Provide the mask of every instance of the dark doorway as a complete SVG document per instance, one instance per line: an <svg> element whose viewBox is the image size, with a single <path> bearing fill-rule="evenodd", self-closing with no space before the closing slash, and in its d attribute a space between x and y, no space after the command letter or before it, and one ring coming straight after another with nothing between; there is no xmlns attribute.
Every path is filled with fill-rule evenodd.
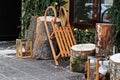
<svg viewBox="0 0 120 80"><path fill-rule="evenodd" d="M21 22L20 23L21 9L21 0L12 0L14 1L9 0L5 1L7 0L0 0L0 41L4 41L15 40L17 37L18 39L19 31L20 33L20 28L17 27L19 26Z"/></svg>

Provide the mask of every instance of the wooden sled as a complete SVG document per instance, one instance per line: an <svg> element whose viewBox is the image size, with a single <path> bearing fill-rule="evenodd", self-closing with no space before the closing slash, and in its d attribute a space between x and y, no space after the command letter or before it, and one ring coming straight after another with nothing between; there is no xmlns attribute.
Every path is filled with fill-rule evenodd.
<svg viewBox="0 0 120 80"><path fill-rule="evenodd" d="M57 14L56 9L52 6L50 6L46 9L45 14L45 21L44 21L47 34L51 48L54 59L56 65L59 65L58 60L60 57L69 57L70 55L70 50L71 46L75 45L76 43L75 39L73 35L72 31L68 18L67 13L64 7L62 6L61 5L59 15L60 21L60 25L56 25ZM53 10L54 14L54 18L55 19L51 20L52 28L53 28L53 32L51 34L49 31L49 26L47 24L46 17L50 10ZM55 52L55 47L53 45L53 38L57 38L56 39L60 52L58 53Z"/></svg>

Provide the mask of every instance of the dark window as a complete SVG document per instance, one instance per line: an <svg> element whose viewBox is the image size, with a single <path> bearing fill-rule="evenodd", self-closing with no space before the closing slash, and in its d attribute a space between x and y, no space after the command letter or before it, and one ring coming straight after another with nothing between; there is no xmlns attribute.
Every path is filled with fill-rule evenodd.
<svg viewBox="0 0 120 80"><path fill-rule="evenodd" d="M79 27L78 26L82 28L89 27L94 27L95 23L100 21L100 1L98 0L70 0L70 15L69 19L70 17L70 22L72 26L77 27L75 26Z"/></svg>

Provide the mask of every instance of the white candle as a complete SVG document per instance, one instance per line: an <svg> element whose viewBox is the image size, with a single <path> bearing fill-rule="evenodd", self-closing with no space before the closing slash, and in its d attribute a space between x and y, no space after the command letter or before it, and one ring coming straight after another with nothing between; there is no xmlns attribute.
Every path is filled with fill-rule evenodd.
<svg viewBox="0 0 120 80"><path fill-rule="evenodd" d="M115 54L115 46L113 46L113 54Z"/></svg>

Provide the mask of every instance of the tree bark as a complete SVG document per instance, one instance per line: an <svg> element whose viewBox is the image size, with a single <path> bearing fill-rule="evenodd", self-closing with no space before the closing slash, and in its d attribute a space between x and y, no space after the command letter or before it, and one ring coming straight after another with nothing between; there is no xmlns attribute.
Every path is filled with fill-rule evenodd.
<svg viewBox="0 0 120 80"><path fill-rule="evenodd" d="M73 47L71 49L70 64L70 70L74 72L79 72L84 73L85 71L85 66L87 59L87 54L81 51L76 51L76 49L77 48ZM76 46L76 45L75 44L75 46Z"/></svg>
<svg viewBox="0 0 120 80"><path fill-rule="evenodd" d="M35 40L35 34L36 30L37 20L38 16L32 16L30 21L30 25L28 29L29 30L26 30L25 34L25 38L31 40L32 40L33 44Z"/></svg>
<svg viewBox="0 0 120 80"><path fill-rule="evenodd" d="M35 41L33 47L33 51L35 56L33 56L37 59L53 59L53 57L51 49L47 35L44 23L44 17L40 17L38 18L37 19L37 23L36 30L35 34L36 32L35 37ZM47 24L48 22L49 32L52 33L53 31L52 26L50 20L48 20ZM56 40L53 40L54 46L55 47L55 51L57 52L57 48L58 50Z"/></svg>
<svg viewBox="0 0 120 80"><path fill-rule="evenodd" d="M110 54L111 53L112 55L113 51L113 47L114 43L113 37L114 39L113 35L114 37L114 32L113 25L112 24L104 23L97 23L96 26L96 40L97 50L96 48L97 51L95 52L99 54L97 55L102 55L106 56Z"/></svg>

